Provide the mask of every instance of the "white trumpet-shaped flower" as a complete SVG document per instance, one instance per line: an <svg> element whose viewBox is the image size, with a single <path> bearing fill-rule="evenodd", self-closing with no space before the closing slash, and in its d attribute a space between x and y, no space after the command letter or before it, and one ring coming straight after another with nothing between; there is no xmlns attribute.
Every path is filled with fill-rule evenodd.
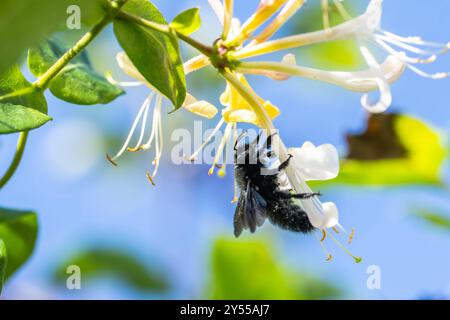
<svg viewBox="0 0 450 320"><path fill-rule="evenodd" d="M115 165L117 165L116 160L122 156L126 151L133 152L150 149L154 143L155 147L155 156L152 162L154 169L152 174L148 173L147 176L151 183L154 184L153 179L158 171L160 159L163 151L162 109L163 95L156 90L139 72L124 52L117 54L117 61L120 68L129 76L137 80L137 82L115 82L119 85L128 86L132 86L139 84L148 86L152 91L140 108L134 120L130 130L121 148L113 157L107 156L108 160ZM216 115L218 111L216 107L206 101L201 100L199 101L188 92L182 107L186 110L203 117L211 119ZM207 64L202 55L187 62L184 67L187 74L188 73L204 66ZM140 125L140 131L138 135L136 144L132 144L132 140L139 125ZM148 122L151 122L151 128L147 139L144 143L144 137L147 132ZM150 109L153 109L152 121L149 121L149 117Z"/></svg>
<svg viewBox="0 0 450 320"><path fill-rule="evenodd" d="M285 73L307 77L337 84L354 91L360 91L365 93L361 99L362 105L371 112L383 112L392 104L392 98L390 88L390 84L398 78L406 67L421 76L433 79L441 79L449 76L449 72L442 72L430 74L418 68L417 65L431 63L435 61L438 55L447 53L450 48L450 43L444 44L425 41L418 37L403 37L381 29L382 7L383 0L371 0L365 12L352 20L340 1L332 0L340 13L347 21L330 28L326 13L324 17L324 23L326 27L324 30L300 34L271 41L253 42L230 54L236 59L242 59L307 45L338 40L355 39L358 43L359 49L369 68L365 73L364 79L358 78L361 74L351 72L347 73L328 73L308 68L296 67L287 68L282 64L267 65L269 71L279 71L284 69ZM392 70L386 69L386 64L379 64L369 47L374 45L379 47L389 55L390 62L396 62ZM260 62L255 62L255 66L250 63L241 63L239 72L245 68L248 74L257 69L260 74L263 67ZM378 101L371 103L369 98L368 91L378 90L380 94ZM328 10L328 0L322 0L322 7L325 13ZM370 90L363 90L357 84L370 84ZM392 57L398 59L393 61Z"/></svg>
<svg viewBox="0 0 450 320"><path fill-rule="evenodd" d="M383 75L380 66L375 58L368 48L367 43L375 44L387 52L387 53L396 57L400 60L410 69L421 76L433 79L441 79L449 76L449 72L443 73L429 74L414 66L417 64L425 64L434 62L437 58L437 54L445 54L450 48L450 43L444 44L438 44L424 41L418 37L402 37L387 31L385 31L381 28L382 8L383 0L371 0L365 13L361 16L357 18L357 23L360 27L356 34L361 52L368 65L376 76L380 93L380 97L378 102L371 104L367 94L362 97L362 105L371 112L383 112L390 106L392 99L387 79ZM416 56L409 55L413 54Z"/></svg>

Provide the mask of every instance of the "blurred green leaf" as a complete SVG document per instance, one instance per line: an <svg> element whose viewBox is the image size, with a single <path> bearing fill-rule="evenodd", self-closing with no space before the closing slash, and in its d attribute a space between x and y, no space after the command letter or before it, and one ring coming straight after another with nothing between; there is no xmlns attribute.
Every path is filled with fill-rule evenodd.
<svg viewBox="0 0 450 320"><path fill-rule="evenodd" d="M52 118L36 110L22 106L18 105L0 103L0 134L6 134L13 133L35 129L41 126L52 119Z"/></svg>
<svg viewBox="0 0 450 320"><path fill-rule="evenodd" d="M257 241L242 241L223 239L218 239L214 244L212 255L212 298L217 299L325 299L339 296L339 290L332 286L316 278L303 274L294 273L286 269L273 255L269 247L265 242Z"/></svg>
<svg viewBox="0 0 450 320"><path fill-rule="evenodd" d="M136 257L127 252L121 251L115 249L101 248L93 248L77 254L62 263L54 275L55 282L59 283L64 282L67 277L66 268L71 265L75 265L80 268L83 280L104 277L113 277L119 279L135 289L146 291L150 290L157 291L166 291L169 286L167 281L162 275L151 270L142 262Z"/></svg>
<svg viewBox="0 0 450 320"><path fill-rule="evenodd" d="M46 36L58 30L65 29L65 25L66 19L71 15L66 12L70 5L79 5L81 12L81 21L86 25L92 25L100 20L104 12L103 7L107 0L1 0L0 3L0 36L0 73L1 73L18 61L21 55L25 54L28 48L37 44Z"/></svg>
<svg viewBox="0 0 450 320"><path fill-rule="evenodd" d="M193 33L199 29L201 25L201 20L200 13L198 8L191 8L177 15L170 24L174 29L181 33L185 35L189 35Z"/></svg>
<svg viewBox="0 0 450 320"><path fill-rule="evenodd" d="M8 251L7 262L5 277L7 279L22 265L26 262L31 255L35 246L38 229L38 225L36 213L29 211L23 211L1 208L0 209L0 238L4 243Z"/></svg>
<svg viewBox="0 0 450 320"><path fill-rule="evenodd" d="M352 40L338 40L340 41L326 42L304 47L302 47L302 53L318 67L331 70L336 70L354 68L359 68L365 65L363 60L359 52L356 42ZM308 6L304 6L295 22L292 32L296 34L320 30L324 29L320 1L318 1ZM334 5L330 2L329 10L330 24L332 27L345 21L340 15ZM352 11L352 7L346 1L344 4L349 11Z"/></svg>
<svg viewBox="0 0 450 320"><path fill-rule="evenodd" d="M442 213L438 213L430 211L431 210L421 209L416 209L414 210L413 211L413 215L433 226L436 227L450 231L450 218L449 216Z"/></svg>
<svg viewBox="0 0 450 320"><path fill-rule="evenodd" d="M186 82L177 39L172 35L168 36L148 29L127 21L117 19L114 23L114 31L119 42L132 62L147 81L155 87L160 92L170 99L177 110L183 104L186 94ZM158 9L151 3L145 0L129 0L122 10L157 23L164 24L168 24Z"/></svg>
<svg viewBox="0 0 450 320"><path fill-rule="evenodd" d="M0 295L1 295L5 278L7 263L7 256L6 247L2 239L0 239Z"/></svg>
<svg viewBox="0 0 450 320"><path fill-rule="evenodd" d="M68 102L81 105L106 104L123 94L123 90L108 82L107 79L95 72L92 67L86 51L83 51L80 55L73 59L50 83L49 90L57 97ZM28 64L31 71L37 78L45 73L68 49L60 44L53 40L47 40L38 47L29 50L28 59Z"/></svg>
<svg viewBox="0 0 450 320"><path fill-rule="evenodd" d="M396 137L400 142L406 151L406 155L402 157L371 160L366 161L357 159L344 159L341 164L341 168L337 178L329 181L311 183L312 186L316 187L339 184L362 185L403 185L420 184L442 186L440 170L446 156L446 150L442 142L438 132L420 120L406 115L399 114L394 117L393 124Z"/></svg>
<svg viewBox="0 0 450 320"><path fill-rule="evenodd" d="M52 119L46 115L47 111L47 104L44 96L42 92L34 91L31 85L22 74L18 66L17 64L0 76L0 96L4 96L16 92L24 92L22 94L0 100L0 134L5 134L18 132L33 129L41 126Z"/></svg>

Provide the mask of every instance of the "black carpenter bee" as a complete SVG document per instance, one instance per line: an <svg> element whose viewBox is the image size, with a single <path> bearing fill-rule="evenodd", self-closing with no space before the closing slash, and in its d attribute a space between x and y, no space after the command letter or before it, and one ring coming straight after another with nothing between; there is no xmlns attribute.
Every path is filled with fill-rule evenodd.
<svg viewBox="0 0 450 320"><path fill-rule="evenodd" d="M282 181L283 170L287 167L292 156L282 163L273 169L269 169L270 165L270 160L273 159L272 144L272 135L268 135L264 146L259 146L260 135L252 142L238 145L241 135L236 142L234 149L235 177L237 185L240 190L240 194L234 217L234 235L238 238L244 229L249 229L253 233L257 228L263 224L266 218L273 224L285 229L296 232L308 233L314 229L310 222L306 213L295 199L305 199L321 195L318 193L310 193L296 194L291 191L289 185Z"/></svg>

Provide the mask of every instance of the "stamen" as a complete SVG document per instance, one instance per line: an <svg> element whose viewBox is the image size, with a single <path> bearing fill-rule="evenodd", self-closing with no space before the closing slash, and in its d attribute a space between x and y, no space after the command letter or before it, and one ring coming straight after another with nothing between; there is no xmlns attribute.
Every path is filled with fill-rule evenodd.
<svg viewBox="0 0 450 320"><path fill-rule="evenodd" d="M408 64L406 66L411 70L417 74L423 77L432 79L437 80L446 78L450 76L450 72L442 72L433 74L427 73L412 65Z"/></svg>
<svg viewBox="0 0 450 320"><path fill-rule="evenodd" d="M319 242L320 245L326 256L326 261L331 261L333 257L326 248L323 242L324 241L321 241L319 237L315 232L314 234L316 238Z"/></svg>
<svg viewBox="0 0 450 320"><path fill-rule="evenodd" d="M322 233L322 239L321 237L320 242L322 242L326 239L327 235L327 231L325 229L321 229Z"/></svg>
<svg viewBox="0 0 450 320"><path fill-rule="evenodd" d="M375 39L375 43L392 55L405 62L405 63L418 64L426 64L434 62L437 58L436 55L429 56L428 58L420 58L407 56L405 52L400 52L395 50L385 42L383 40L379 39Z"/></svg>
<svg viewBox="0 0 450 320"><path fill-rule="evenodd" d="M355 256L347 249L331 234L329 234L330 238L346 253L353 258L356 263L360 263L362 260L362 258L360 257Z"/></svg>
<svg viewBox="0 0 450 320"><path fill-rule="evenodd" d="M341 233L340 232L336 227L332 227L332 230L337 234Z"/></svg>
<svg viewBox="0 0 450 320"><path fill-rule="evenodd" d="M375 38L377 40L382 40L382 42L387 42L416 54L425 56L429 54L430 57L423 59L417 58L418 62L416 63L427 63L432 62L436 60L436 53L429 51L423 50L407 44L398 41L382 35L376 35ZM384 43L387 46L382 46L385 48L390 47ZM394 51L396 51L391 48L390 49Z"/></svg>
<svg viewBox="0 0 450 320"><path fill-rule="evenodd" d="M152 125L152 129L151 134L149 138L145 144L141 145L140 149L144 149L145 150L150 149L151 146L156 135L158 128L158 115L160 112L157 107L158 101L160 100L157 100L155 104L156 104L153 111Z"/></svg>
<svg viewBox="0 0 450 320"><path fill-rule="evenodd" d="M146 176L150 183L154 186L156 186L156 185L151 175L150 176L150 172L149 174L147 171Z"/></svg>
<svg viewBox="0 0 450 320"><path fill-rule="evenodd" d="M216 154L212 165L209 171L208 172L209 175L212 175L214 171L214 169L219 160L219 159L223 152L225 146L230 136L233 125L233 123L228 123L225 130L224 135L220 143Z"/></svg>
<svg viewBox="0 0 450 320"><path fill-rule="evenodd" d="M347 21L352 19L352 17L348 12L340 1L341 0L333 0L334 5L335 5L343 19Z"/></svg>
<svg viewBox="0 0 450 320"><path fill-rule="evenodd" d="M156 141L157 141L156 146L156 155L154 161L153 159L153 164L155 167L152 175L154 178L157 173L159 166L160 161L159 161L162 155L163 147L163 140L162 125L161 114L162 96L159 95L157 98L157 104L156 108L157 112L157 116Z"/></svg>
<svg viewBox="0 0 450 320"><path fill-rule="evenodd" d="M154 94L155 93L153 93L149 95L146 101L147 103L144 113L141 128L140 136L137 143L136 143L135 147L126 149L130 152L135 152L141 150L141 144L144 136L147 120L149 107L152 101Z"/></svg>
<svg viewBox="0 0 450 320"><path fill-rule="evenodd" d="M419 37L403 37L387 31L381 30L379 31L389 38L394 39L401 42L419 45L427 47L432 47L440 49L439 51L435 52L435 53L439 54L443 54L447 53L450 49L450 42L446 44L431 42L425 41L423 40Z"/></svg>
<svg viewBox="0 0 450 320"><path fill-rule="evenodd" d="M329 9L329 5L328 0L322 0L321 3L322 13L322 17L324 29L329 29L330 27Z"/></svg>
<svg viewBox="0 0 450 320"><path fill-rule="evenodd" d="M203 143L188 159L190 161L194 161L196 158L199 152L207 145L220 129L222 126L224 122L224 118L221 118L221 119L214 129L211 133Z"/></svg>
<svg viewBox="0 0 450 320"><path fill-rule="evenodd" d="M114 163L114 161L120 157L126 150L129 144L140 119L141 118L144 111L148 106L148 100L147 98L141 107L134 121L127 137L122 147L119 151L115 156L111 158L111 162Z"/></svg>
<svg viewBox="0 0 450 320"><path fill-rule="evenodd" d="M355 230L353 227L352 229L349 237L348 244L351 244L353 240L355 234Z"/></svg>
<svg viewBox="0 0 450 320"><path fill-rule="evenodd" d="M109 162L116 167L119 165L107 154L106 153L106 157Z"/></svg>

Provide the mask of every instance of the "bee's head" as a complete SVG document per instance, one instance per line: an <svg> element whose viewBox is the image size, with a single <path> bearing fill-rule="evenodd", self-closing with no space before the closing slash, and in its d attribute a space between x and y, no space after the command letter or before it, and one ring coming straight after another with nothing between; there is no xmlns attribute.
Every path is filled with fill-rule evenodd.
<svg viewBox="0 0 450 320"><path fill-rule="evenodd" d="M261 165L265 166L270 162L273 156L272 147L272 135L268 135L266 139L261 139L262 130L253 141L248 142L240 143L243 138L248 138L247 132L245 130L238 138L235 144L234 151L235 149L234 159L235 157L235 164L246 164Z"/></svg>

